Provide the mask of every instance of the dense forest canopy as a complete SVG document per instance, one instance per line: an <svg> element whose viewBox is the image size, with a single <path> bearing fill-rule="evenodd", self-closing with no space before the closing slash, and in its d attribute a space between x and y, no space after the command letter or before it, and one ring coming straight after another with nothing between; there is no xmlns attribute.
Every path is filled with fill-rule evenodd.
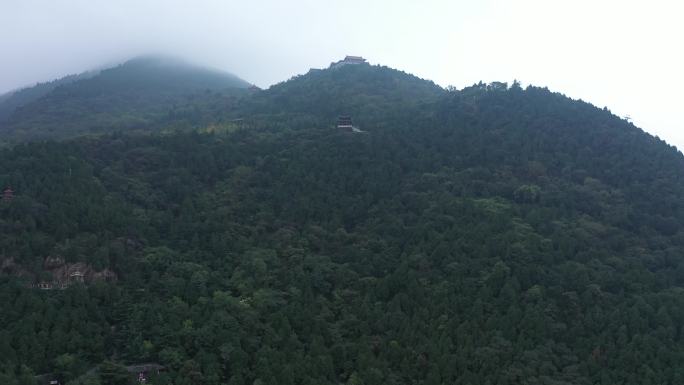
<svg viewBox="0 0 684 385"><path fill-rule="evenodd" d="M0 186L12 186L13 196L0 202L0 370L1 384L35 384L45 372L68 384L127 384L135 381L125 366L153 362L165 369L149 376L152 384L679 384L684 382L684 202L684 156L673 148L608 112L541 88L495 83L448 91L410 75L382 67L359 65L307 73L264 91L250 91L226 101L213 94L171 108L148 135L120 132L59 142L29 142L0 151ZM44 290L37 286L75 268L84 269L86 281L68 281L64 288ZM343 132L334 126L338 114L351 114L364 133Z"/></svg>

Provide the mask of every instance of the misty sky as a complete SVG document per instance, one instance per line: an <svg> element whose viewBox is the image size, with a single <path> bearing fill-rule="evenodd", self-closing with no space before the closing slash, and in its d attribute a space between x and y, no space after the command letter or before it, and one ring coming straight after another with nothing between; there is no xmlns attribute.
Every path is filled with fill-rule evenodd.
<svg viewBox="0 0 684 385"><path fill-rule="evenodd" d="M311 67L323 67L347 54L364 56L373 64L383 64L430 79L443 86L453 85L459 88L481 81L513 81L543 86L612 110L619 116L629 115L637 125L684 150L684 126L681 122L684 58L684 6L677 1L583 0L458 1L284 0L223 1L183 0L0 0L0 92L117 62L145 53L168 53L232 72L248 81L264 87L307 71Z"/></svg>

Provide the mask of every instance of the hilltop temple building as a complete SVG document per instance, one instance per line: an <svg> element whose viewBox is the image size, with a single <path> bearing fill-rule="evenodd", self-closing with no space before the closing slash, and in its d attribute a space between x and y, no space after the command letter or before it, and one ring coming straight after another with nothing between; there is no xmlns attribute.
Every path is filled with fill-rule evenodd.
<svg viewBox="0 0 684 385"><path fill-rule="evenodd" d="M330 68L339 68L346 65L352 65L367 64L367 60L362 57L358 56L346 56L344 59L336 62L331 63Z"/></svg>

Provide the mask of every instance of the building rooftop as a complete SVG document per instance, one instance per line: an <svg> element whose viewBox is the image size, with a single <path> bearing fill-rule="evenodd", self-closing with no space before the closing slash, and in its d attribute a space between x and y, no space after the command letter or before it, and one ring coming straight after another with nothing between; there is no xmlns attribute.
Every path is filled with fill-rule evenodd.
<svg viewBox="0 0 684 385"><path fill-rule="evenodd" d="M352 64L352 65L365 64L367 63L366 59L360 56L356 56L346 55L345 58L339 61L331 63L330 68L337 68L341 66Z"/></svg>

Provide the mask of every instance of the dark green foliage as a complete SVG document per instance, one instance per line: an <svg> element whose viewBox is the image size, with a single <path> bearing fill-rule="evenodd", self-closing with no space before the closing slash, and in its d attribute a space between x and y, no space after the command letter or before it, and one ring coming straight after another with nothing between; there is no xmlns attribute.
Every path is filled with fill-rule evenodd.
<svg viewBox="0 0 684 385"><path fill-rule="evenodd" d="M245 113L245 122L219 134L180 133L166 136L107 136L61 143L31 143L0 152L0 186L12 185L17 198L0 204L0 252L19 267L6 267L0 291L0 377L12 384L22 371L61 373L66 381L85 383L82 374L106 360L97 374L103 384L126 383L121 364L155 362L167 368L151 384L680 384L683 378L684 272L684 156L610 113L538 88L521 89L498 83L447 93L402 74L371 66L350 67L305 76L245 99L233 114ZM98 282L61 291L27 289L21 277L36 277L49 254L114 270L120 278L116 284ZM357 111L367 133L353 134L332 129L339 106L317 89L317 78L328 89L346 81L338 91L346 109ZM367 87L375 70L379 83L397 86ZM355 104L353 94L363 95L364 103Z"/></svg>
<svg viewBox="0 0 684 385"><path fill-rule="evenodd" d="M307 114L331 120L336 119L338 115L353 115L355 119L374 124L382 123L392 113L402 113L402 109L426 104L447 93L443 89L431 82L385 67L365 65L358 65L329 70L312 70L305 75L297 76L285 82L275 85L245 101L247 113L286 114L292 115Z"/></svg>
<svg viewBox="0 0 684 385"><path fill-rule="evenodd" d="M66 82L58 82L60 86L45 90L45 85L34 91L42 96L28 98L28 102L14 107L5 122L0 122L0 143L42 139L62 139L82 135L91 135L115 131L143 131L155 128L171 114L176 118L182 118L187 112L181 106L187 106L192 111L196 110L199 115L204 108L217 103L222 106L229 106L234 96L245 93L248 83L228 73L193 66L174 59L159 57L140 57L113 68L104 70L92 77ZM4 104L14 102L9 98L5 103L0 101L0 114ZM35 89L31 88L21 92L26 93Z"/></svg>
<svg viewBox="0 0 684 385"><path fill-rule="evenodd" d="M101 380L102 385L127 385L132 384L131 376L126 369L126 368L110 361L104 361L99 367L99 376Z"/></svg>
<svg viewBox="0 0 684 385"><path fill-rule="evenodd" d="M82 79L86 79L91 77L97 75L98 71L90 71L75 75L70 75L53 81L36 84L37 85L9 92L0 96L0 123L9 118L15 110L19 108L35 101L45 96L56 88Z"/></svg>

